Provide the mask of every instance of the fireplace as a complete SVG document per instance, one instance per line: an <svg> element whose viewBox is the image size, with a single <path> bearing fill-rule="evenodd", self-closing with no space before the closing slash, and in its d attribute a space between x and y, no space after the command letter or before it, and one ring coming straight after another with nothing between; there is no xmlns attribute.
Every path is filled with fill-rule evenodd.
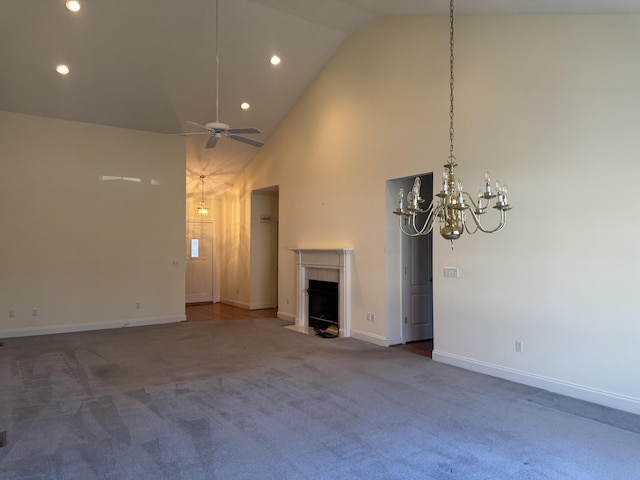
<svg viewBox="0 0 640 480"><path fill-rule="evenodd" d="M322 249L294 248L297 258L297 311L295 323L291 328L304 333L314 333L309 315L313 310L311 302L316 302L308 291L316 281L333 284L332 289L338 293L334 297L337 304L337 313L334 309L331 314L335 316L340 336L349 337L351 333L351 300L350 296L351 286L351 258L354 250L348 248Z"/></svg>
<svg viewBox="0 0 640 480"><path fill-rule="evenodd" d="M307 290L308 296L308 326L312 328L318 333L325 331L331 326L335 327L336 333L339 326L339 303L338 282L334 282L315 280L309 280L309 286Z"/></svg>

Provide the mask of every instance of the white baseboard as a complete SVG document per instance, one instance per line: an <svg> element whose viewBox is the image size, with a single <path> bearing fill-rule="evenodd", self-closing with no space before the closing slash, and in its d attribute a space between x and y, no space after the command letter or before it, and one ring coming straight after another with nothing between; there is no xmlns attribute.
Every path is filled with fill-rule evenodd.
<svg viewBox="0 0 640 480"><path fill-rule="evenodd" d="M388 346L386 337L355 329L351 328L351 337L354 338L381 346Z"/></svg>
<svg viewBox="0 0 640 480"><path fill-rule="evenodd" d="M154 325L181 322L186 320L185 314L180 316L162 317L153 317L113 321L96 323L78 324L71 324L52 326L46 326L30 327L22 329L16 329L0 330L0 338L9 338L30 336L56 334L108 329Z"/></svg>
<svg viewBox="0 0 640 480"><path fill-rule="evenodd" d="M387 338L386 345L384 346L390 346L395 345L402 344L403 340L401 336L397 336L399 337L391 337Z"/></svg>
<svg viewBox="0 0 640 480"><path fill-rule="evenodd" d="M248 310L250 310L250 304L248 303L235 300L222 298L219 303L221 303L242 308Z"/></svg>
<svg viewBox="0 0 640 480"><path fill-rule="evenodd" d="M275 305L272 303L251 303L250 306L249 310L253 310L268 309L275 308Z"/></svg>
<svg viewBox="0 0 640 480"><path fill-rule="evenodd" d="M640 399L580 385L552 378L521 371L484 362L440 351L434 350L431 357L435 361L500 378L550 391L556 393L640 415Z"/></svg>
<svg viewBox="0 0 640 480"><path fill-rule="evenodd" d="M291 321L295 323L296 319L296 318L295 314L294 314L280 310L278 310L277 315L278 318L284 320Z"/></svg>

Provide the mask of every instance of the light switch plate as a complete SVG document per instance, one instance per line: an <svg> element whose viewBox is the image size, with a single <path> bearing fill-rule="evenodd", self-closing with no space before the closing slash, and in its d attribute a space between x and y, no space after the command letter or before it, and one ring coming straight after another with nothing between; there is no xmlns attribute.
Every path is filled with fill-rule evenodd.
<svg viewBox="0 0 640 480"><path fill-rule="evenodd" d="M457 278L459 277L459 271L458 267L444 267L444 277Z"/></svg>

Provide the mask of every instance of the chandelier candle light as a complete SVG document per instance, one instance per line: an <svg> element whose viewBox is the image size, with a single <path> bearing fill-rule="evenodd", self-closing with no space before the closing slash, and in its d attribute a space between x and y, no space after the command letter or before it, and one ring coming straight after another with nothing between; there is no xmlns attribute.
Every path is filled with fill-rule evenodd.
<svg viewBox="0 0 640 480"><path fill-rule="evenodd" d="M393 213L409 219L403 227L403 218L400 219L400 228L403 233L410 236L426 235L432 232L436 217L439 222L441 236L452 243L462 235L465 229L470 235L480 231L484 233L494 233L499 231L506 225L506 213L510 208L507 197L507 185L497 182L493 191L489 172L485 174L484 189L479 190L476 203L469 193L464 191L462 183L454 174L454 170L457 165L454 153L454 0L450 0L450 128L449 132L450 142L450 153L442 177L442 189L432 200L426 209L419 207L424 201L420 195L421 182L419 177L415 178L413 188L405 195L404 189L400 189L398 196L398 207ZM485 228L481 223L479 216L485 213L490 203L495 199L494 208L500 212L500 222L495 228ZM422 225L418 225L417 214L426 214L426 219ZM474 222L470 229L466 211Z"/></svg>

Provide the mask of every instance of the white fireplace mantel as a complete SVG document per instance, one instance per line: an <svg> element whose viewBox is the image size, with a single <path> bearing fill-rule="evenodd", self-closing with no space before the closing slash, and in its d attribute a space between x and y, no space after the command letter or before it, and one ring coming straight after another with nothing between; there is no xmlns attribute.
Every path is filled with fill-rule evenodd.
<svg viewBox="0 0 640 480"><path fill-rule="evenodd" d="M328 280L338 282L339 296L339 322L340 336L347 337L351 336L351 303L350 299L351 281L351 256L354 250L350 248L336 248L332 249L322 248L291 248L296 253L297 273L297 304L296 327L308 327L308 296L307 291L310 274L317 276L325 274Z"/></svg>

